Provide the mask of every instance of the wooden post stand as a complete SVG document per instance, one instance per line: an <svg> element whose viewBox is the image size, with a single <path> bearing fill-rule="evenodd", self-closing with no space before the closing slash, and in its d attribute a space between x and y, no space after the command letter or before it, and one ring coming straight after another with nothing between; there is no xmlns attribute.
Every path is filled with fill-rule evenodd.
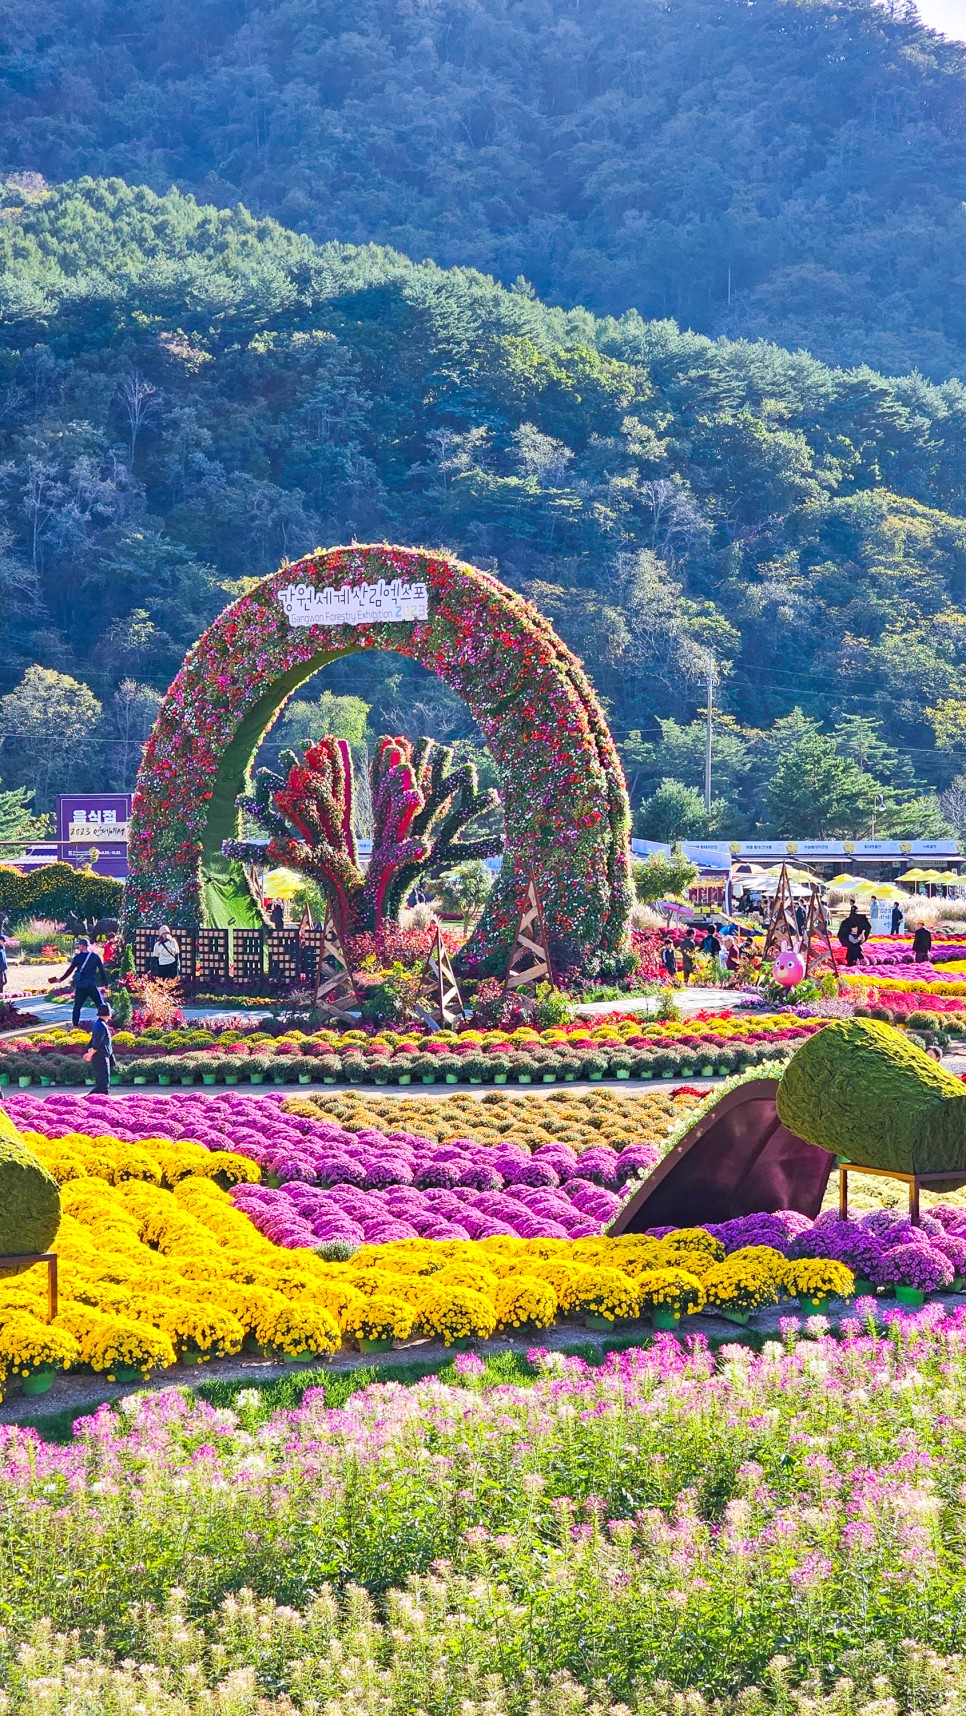
<svg viewBox="0 0 966 1716"><path fill-rule="evenodd" d="M542 908L532 872L528 877L528 883L508 964L504 986L504 994L545 981L553 984L554 978Z"/></svg>
<svg viewBox="0 0 966 1716"><path fill-rule="evenodd" d="M0 1277L7 1268L14 1268L18 1273L31 1266L43 1263L47 1264L48 1282L48 1322L52 1322L56 1319L58 1308L58 1265L56 1252L47 1253L0 1256Z"/></svg>
<svg viewBox="0 0 966 1716"><path fill-rule="evenodd" d="M957 1190L963 1183L963 1172L906 1173L869 1167L860 1163L846 1162L840 1159L838 1163L839 1185L839 1215L842 1220L848 1220L848 1175L854 1173L891 1179L906 1184L908 1191L910 1223L921 1226L920 1197L921 1188Z"/></svg>

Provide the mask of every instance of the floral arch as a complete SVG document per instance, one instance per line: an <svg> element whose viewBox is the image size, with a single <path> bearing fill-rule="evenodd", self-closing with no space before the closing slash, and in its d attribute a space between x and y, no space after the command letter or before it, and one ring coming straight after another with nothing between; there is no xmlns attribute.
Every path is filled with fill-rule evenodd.
<svg viewBox="0 0 966 1716"><path fill-rule="evenodd" d="M319 551L267 578L226 609L190 651L162 706L145 751L135 790L125 924L256 924L261 921L241 865L222 856L222 842L238 834L237 795L245 790L256 749L290 695L325 664L360 649L393 650L439 674L467 703L491 751L501 783L506 839L503 871L466 953L473 966L493 968L509 947L530 870L536 879L552 946L566 963L582 964L596 951L619 951L626 943L630 901L628 803L621 765L599 705L580 664L537 610L493 577L444 553L374 544ZM349 624L328 619L365 586L376 586L382 600L399 599L398 581L419 591L421 599L404 606L422 617Z"/></svg>

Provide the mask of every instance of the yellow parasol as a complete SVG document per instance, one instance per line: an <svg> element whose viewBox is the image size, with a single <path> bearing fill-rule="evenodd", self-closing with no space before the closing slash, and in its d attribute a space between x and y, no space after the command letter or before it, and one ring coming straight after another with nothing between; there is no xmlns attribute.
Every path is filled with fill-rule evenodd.
<svg viewBox="0 0 966 1716"><path fill-rule="evenodd" d="M934 873L925 870L921 868L913 868L906 872L898 879L900 883L914 883L927 882L934 879Z"/></svg>
<svg viewBox="0 0 966 1716"><path fill-rule="evenodd" d="M856 877L847 873L843 873L829 880L824 886L839 891L848 891L865 885L865 878Z"/></svg>
<svg viewBox="0 0 966 1716"><path fill-rule="evenodd" d="M293 871L283 867L268 872L263 880L262 891L263 898L282 901L291 900L303 885L303 879Z"/></svg>

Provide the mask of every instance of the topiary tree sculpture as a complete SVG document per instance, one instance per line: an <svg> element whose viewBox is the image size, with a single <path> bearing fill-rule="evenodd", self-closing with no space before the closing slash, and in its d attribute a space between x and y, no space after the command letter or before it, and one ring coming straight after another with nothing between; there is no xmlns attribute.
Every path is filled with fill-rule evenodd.
<svg viewBox="0 0 966 1716"><path fill-rule="evenodd" d="M893 1027L867 1019L832 1021L799 1048L782 1073L776 1101L778 1116L790 1131L846 1160L860 1165L904 1174L962 1172L966 1182L966 1086Z"/></svg>
<svg viewBox="0 0 966 1716"><path fill-rule="evenodd" d="M369 767L374 828L372 852L367 870L360 864L353 826L353 764L347 742L328 736L309 746L300 757L291 751L281 754L284 776L265 769L256 770L253 793L239 797L238 805L269 837L268 843L241 840L225 841L225 856L288 866L312 878L322 888L342 936L380 931L384 923L396 922L408 892L426 870L486 857L500 849L499 836L469 837L466 832L475 819L498 806L498 794L480 787L474 764L453 765L453 749L426 737L413 743L403 737L380 737Z"/></svg>
<svg viewBox="0 0 966 1716"><path fill-rule="evenodd" d="M0 1108L0 1260L4 1257L42 1253L50 1248L59 1227L61 1214L59 1187L55 1179L32 1153L5 1112Z"/></svg>

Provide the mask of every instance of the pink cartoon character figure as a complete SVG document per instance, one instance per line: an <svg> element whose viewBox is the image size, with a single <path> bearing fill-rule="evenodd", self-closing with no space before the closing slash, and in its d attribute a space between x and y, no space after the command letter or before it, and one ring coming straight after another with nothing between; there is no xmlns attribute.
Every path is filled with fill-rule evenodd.
<svg viewBox="0 0 966 1716"><path fill-rule="evenodd" d="M775 981L781 986L787 989L793 989L804 980L806 975L806 964L804 954L786 945L776 956L773 963L772 972Z"/></svg>

